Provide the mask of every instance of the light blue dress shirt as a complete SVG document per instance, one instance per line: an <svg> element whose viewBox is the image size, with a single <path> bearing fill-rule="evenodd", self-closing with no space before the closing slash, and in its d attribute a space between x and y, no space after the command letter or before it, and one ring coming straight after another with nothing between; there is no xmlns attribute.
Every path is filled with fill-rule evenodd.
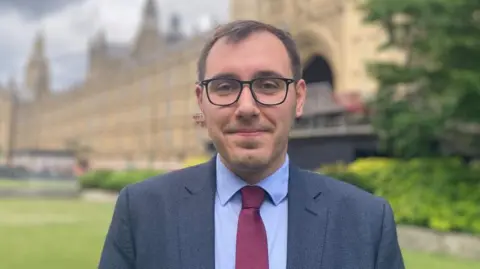
<svg viewBox="0 0 480 269"><path fill-rule="evenodd" d="M216 176L217 190L215 204L215 265L217 269L235 269L236 238L239 214L241 209L241 195L238 191L247 184L242 180L231 172L221 161L217 153L216 162ZM273 174L257 184L267 192L269 197L265 200L260 209L260 214L263 220L266 230L268 243L269 263L269 269L279 269L286 268L287 254L287 229L288 211L287 200L289 173L289 159L287 154L286 160L282 167Z"/></svg>

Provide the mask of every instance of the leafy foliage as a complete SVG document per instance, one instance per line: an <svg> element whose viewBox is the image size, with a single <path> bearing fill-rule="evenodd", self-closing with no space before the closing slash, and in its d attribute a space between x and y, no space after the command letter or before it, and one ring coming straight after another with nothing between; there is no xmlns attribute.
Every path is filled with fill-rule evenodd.
<svg viewBox="0 0 480 269"><path fill-rule="evenodd" d="M480 235L480 191L480 170L478 164L468 165L458 159L450 158L414 158L409 160L371 158L367 159L361 159L347 165L338 164L323 166L317 171L354 185L376 195L386 198L392 205L398 223L427 227L439 231L457 231L471 233Z"/></svg>
<svg viewBox="0 0 480 269"><path fill-rule="evenodd" d="M128 185L136 183L161 174L165 173L165 171L145 170L111 171L113 170L93 170L79 177L79 181L83 189L101 189L109 191L119 191Z"/></svg>
<svg viewBox="0 0 480 269"><path fill-rule="evenodd" d="M480 62L480 1L474 0L367 0L362 7L366 14L365 22L380 25L385 31L388 37L385 43L378 48L383 51L394 50L405 52L403 62L374 62L367 67L379 83L378 95L372 104L374 108L373 125L378 132L384 149L399 157L432 156L444 154L480 155Z"/></svg>

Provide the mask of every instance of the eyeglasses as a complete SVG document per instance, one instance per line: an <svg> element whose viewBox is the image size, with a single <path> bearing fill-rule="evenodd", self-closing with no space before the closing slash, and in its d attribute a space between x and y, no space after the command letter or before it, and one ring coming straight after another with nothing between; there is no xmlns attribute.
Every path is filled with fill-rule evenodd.
<svg viewBox="0 0 480 269"><path fill-rule="evenodd" d="M287 96L289 85L295 82L295 80L286 78L257 78L249 81L245 81L229 78L217 78L201 81L199 84L205 87L206 91L207 97L212 104L219 106L228 106L233 104L238 101L246 83L248 85L253 97L255 101L263 105L271 106L278 105L284 102Z"/></svg>

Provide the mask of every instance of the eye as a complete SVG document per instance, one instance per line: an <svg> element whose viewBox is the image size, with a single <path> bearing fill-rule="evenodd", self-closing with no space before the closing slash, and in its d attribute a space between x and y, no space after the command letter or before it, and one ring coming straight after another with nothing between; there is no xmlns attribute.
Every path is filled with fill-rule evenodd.
<svg viewBox="0 0 480 269"><path fill-rule="evenodd" d="M238 91L239 87L240 87L238 82L234 80L224 79L220 79L216 80L213 80L209 86L209 91L213 93L222 94L234 93L234 92Z"/></svg>
<svg viewBox="0 0 480 269"><path fill-rule="evenodd" d="M277 90L282 88L284 84L283 80L279 79L260 79L255 81L254 86L256 88L259 90Z"/></svg>
<svg viewBox="0 0 480 269"><path fill-rule="evenodd" d="M273 81L265 81L262 83L262 87L265 88L278 88L278 84Z"/></svg>
<svg viewBox="0 0 480 269"><path fill-rule="evenodd" d="M233 87L234 86L230 83L220 83L222 84L218 84L216 87L217 90L225 91L226 90L231 90Z"/></svg>

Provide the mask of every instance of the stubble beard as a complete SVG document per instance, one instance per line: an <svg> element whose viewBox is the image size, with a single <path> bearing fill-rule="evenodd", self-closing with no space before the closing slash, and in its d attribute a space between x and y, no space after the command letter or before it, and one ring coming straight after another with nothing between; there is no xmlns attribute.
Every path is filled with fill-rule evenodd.
<svg viewBox="0 0 480 269"><path fill-rule="evenodd" d="M239 152L235 153L231 156L231 160L232 164L235 168L245 172L256 172L260 171L264 169L268 166L271 154L267 152L267 149L263 148L260 142L256 141L245 141L237 145Z"/></svg>

